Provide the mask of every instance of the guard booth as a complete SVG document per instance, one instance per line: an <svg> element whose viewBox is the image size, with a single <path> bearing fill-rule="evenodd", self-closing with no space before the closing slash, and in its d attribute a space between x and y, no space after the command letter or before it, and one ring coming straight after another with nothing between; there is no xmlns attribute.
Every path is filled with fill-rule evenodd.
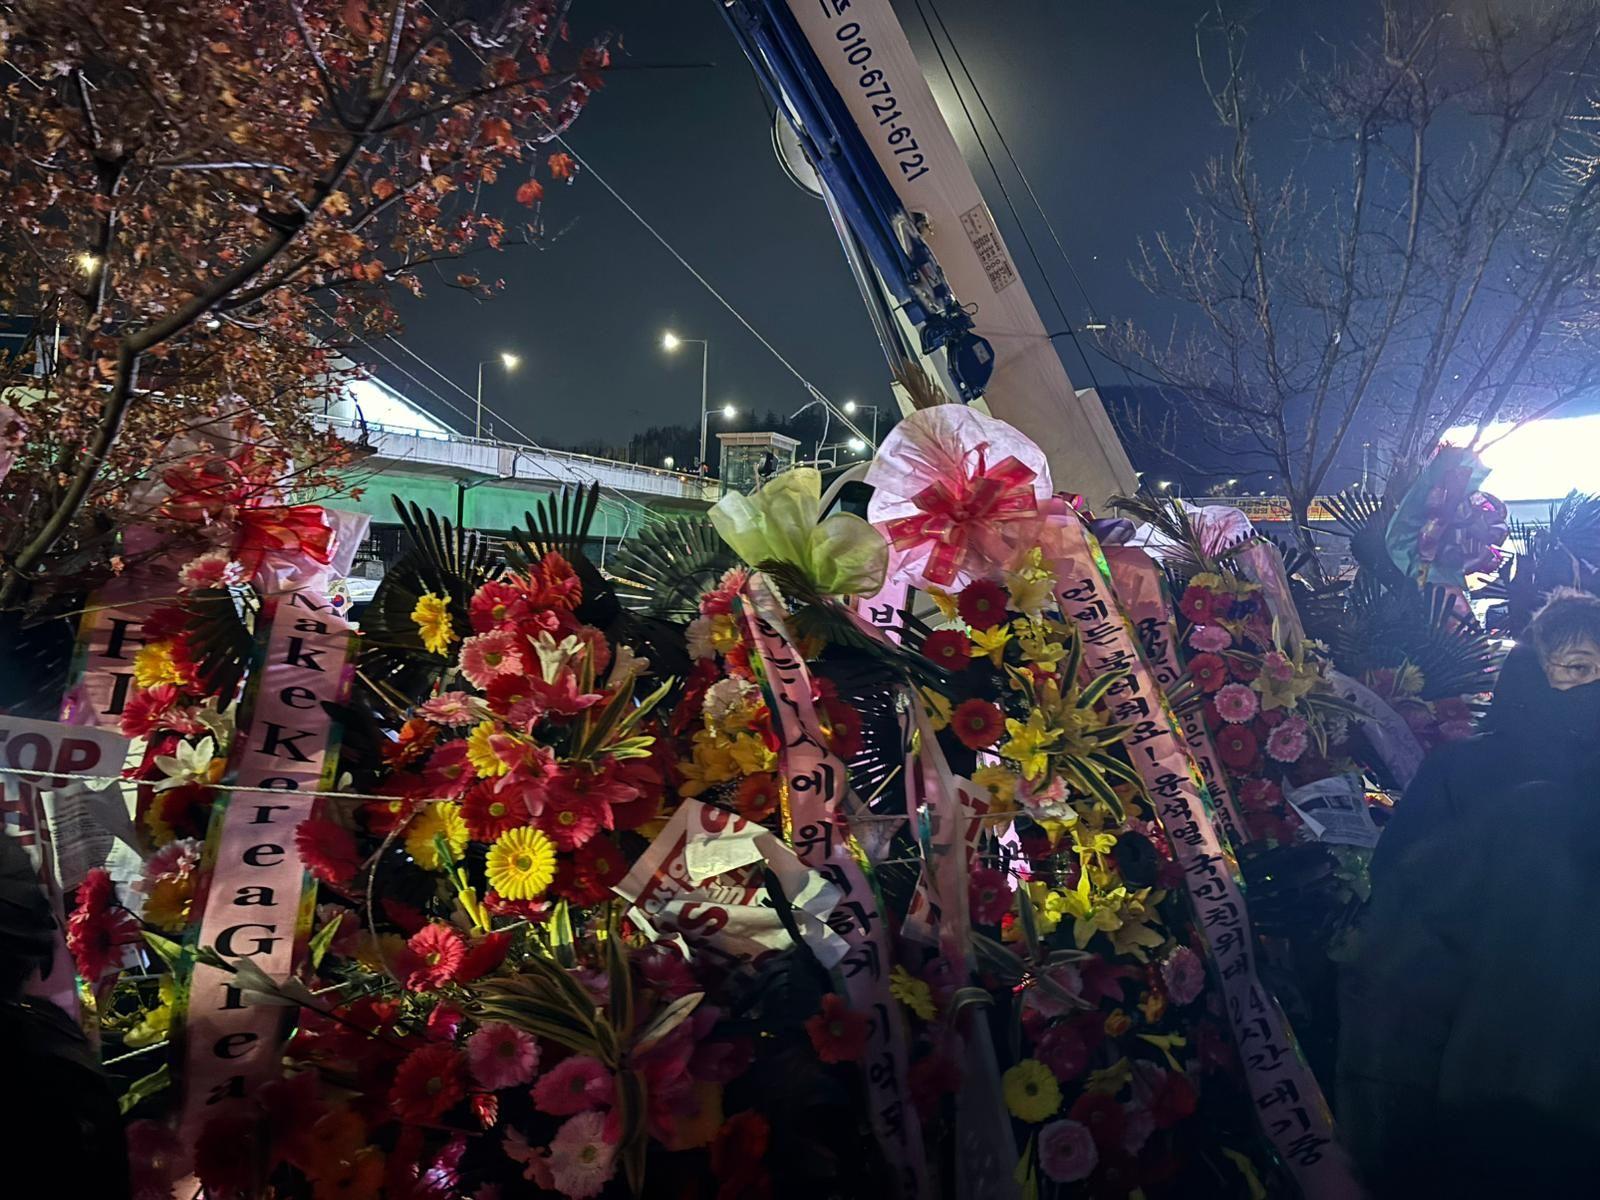
<svg viewBox="0 0 1600 1200"><path fill-rule="evenodd" d="M736 491L748 494L756 488L761 479L762 464L769 453L775 461L774 474L790 469L794 464L799 440L774 432L717 433L720 446L720 475L724 491Z"/></svg>

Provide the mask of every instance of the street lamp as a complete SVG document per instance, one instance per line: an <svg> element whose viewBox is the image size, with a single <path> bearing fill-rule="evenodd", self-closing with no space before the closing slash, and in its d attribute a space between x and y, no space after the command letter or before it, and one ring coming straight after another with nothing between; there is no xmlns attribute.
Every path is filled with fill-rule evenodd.
<svg viewBox="0 0 1600 1200"><path fill-rule="evenodd" d="M482 438L483 414L483 367L494 360L480 360L477 366L476 411L475 420L475 438ZM503 352L498 355L498 359L507 373L512 372L520 363L519 354Z"/></svg>
<svg viewBox="0 0 1600 1200"><path fill-rule="evenodd" d="M675 460L673 456L668 455L663 458L663 466L669 470L675 467Z"/></svg>
<svg viewBox="0 0 1600 1200"><path fill-rule="evenodd" d="M730 420L734 419L737 415L738 411L734 405L730 403L722 407L721 412L724 418Z"/></svg>
<svg viewBox="0 0 1600 1200"><path fill-rule="evenodd" d="M841 407L845 415L852 416L864 409L872 413L872 423L871 444L876 446L878 442L878 424L879 408L871 405L862 405L852 399L845 401Z"/></svg>
<svg viewBox="0 0 1600 1200"><path fill-rule="evenodd" d="M1164 492L1171 488L1172 484L1171 481L1162 480L1164 481L1158 481L1158 486L1160 490Z"/></svg>
<svg viewBox="0 0 1600 1200"><path fill-rule="evenodd" d="M864 440L857 437L851 437L847 444L849 449L854 452L858 453L866 449L866 444Z"/></svg>
<svg viewBox="0 0 1600 1200"><path fill-rule="evenodd" d="M1233 488L1238 484L1239 480L1236 478L1231 478L1227 480L1226 486Z"/></svg>
<svg viewBox="0 0 1600 1200"><path fill-rule="evenodd" d="M699 463L706 463L707 437L707 392L709 351L708 342L703 339L683 339L670 330L663 334L661 343L664 350L670 353L674 352L686 344L698 344L702 350L702 365L701 410L699 449Z"/></svg>

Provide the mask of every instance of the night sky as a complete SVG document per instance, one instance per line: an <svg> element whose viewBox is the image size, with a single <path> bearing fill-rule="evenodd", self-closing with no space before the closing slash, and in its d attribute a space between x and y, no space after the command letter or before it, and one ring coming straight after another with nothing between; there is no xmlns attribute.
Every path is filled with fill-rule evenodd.
<svg viewBox="0 0 1600 1200"><path fill-rule="evenodd" d="M770 116L753 73L727 31L716 0L578 0L574 21L580 33L604 27L621 34L623 63L713 63L703 70L615 71L572 131L571 145L728 298L802 373L833 399L890 405L885 366L822 204L795 188L770 151ZM1180 226L1192 175L1221 143L1195 70L1194 27L1209 0L940 0L938 7L1083 281L1080 291L1035 215L1022 213L1068 318L1170 320L1128 275L1139 236ZM568 186L546 184L544 248L514 248L477 269L505 276L505 292L483 304L442 285L408 311L407 344L471 391L478 359L515 350L524 362L511 378L486 367L486 400L539 442L621 439L646 425L698 421L698 348L667 355L659 346L663 329L711 340L711 404L789 412L808 399L799 384L588 174ZM1062 327L1046 287L931 53L916 3L896 7L1049 327ZM1255 49L1259 69L1281 72L1313 33L1338 33L1338 3L1276 1L1260 18ZM1077 386L1126 382L1120 370L1102 359L1090 366L1063 340L1068 370ZM385 371L392 380L445 416L441 404ZM1298 151L1289 136L1271 150L1285 162ZM1015 202L1024 199L1008 166L1000 165ZM515 217L510 184L498 201ZM999 143L983 128L998 161Z"/></svg>

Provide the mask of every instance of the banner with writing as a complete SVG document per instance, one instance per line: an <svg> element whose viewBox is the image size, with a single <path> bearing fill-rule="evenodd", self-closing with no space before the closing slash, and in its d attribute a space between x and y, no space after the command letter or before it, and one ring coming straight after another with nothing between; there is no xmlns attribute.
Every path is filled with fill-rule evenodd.
<svg viewBox="0 0 1600 1200"><path fill-rule="evenodd" d="M1164 692L1169 692L1183 674L1176 643L1175 621L1160 569L1147 552L1135 547L1103 546L1116 597L1137 632L1147 660ZM1199 707L1191 706L1181 713L1175 713L1190 754L1202 777L1229 846L1239 846L1248 838L1242 814L1233 795Z"/></svg>
<svg viewBox="0 0 1600 1200"><path fill-rule="evenodd" d="M907 1090L907 1053L904 1027L887 983L892 964L887 925L877 895L858 859L841 810L849 787L845 764L827 747L813 703L811 674L785 632L782 609L759 573L746 586L744 614L761 660L784 745L781 753L790 839L801 862L819 872L839 893L828 923L850 946L832 973L854 1009L870 1018L869 1045L863 1063L873 1128L888 1160L900 1175L900 1195L909 1198L928 1194L920 1125Z"/></svg>
<svg viewBox="0 0 1600 1200"><path fill-rule="evenodd" d="M29 856L60 925L48 975L31 979L25 988L30 995L50 1000L75 1018L78 1010L73 963L60 930L65 929L65 893L80 884L94 857L93 844L103 832L90 813L97 795L101 803L120 803L115 783L106 788L71 776L118 776L129 748L126 739L110 731L0 715L0 821L5 835L15 838Z"/></svg>
<svg viewBox="0 0 1600 1200"><path fill-rule="evenodd" d="M223 795L214 808L206 852L211 877L207 892L195 905L202 912L197 941L227 959L247 960L273 979L286 979L292 971L296 945L303 935L304 870L294 846L294 830L311 812L315 792L332 784L338 748L324 703L342 701L349 688L350 627L321 593L308 588L281 593L265 624L250 711L237 736ZM188 1087L179 1134L188 1146L219 1107L246 1097L276 1070L280 1055L280 1008L249 1003L228 972L198 964L191 979L185 1024Z"/></svg>
<svg viewBox="0 0 1600 1200"><path fill-rule="evenodd" d="M1139 650L1131 626L1112 591L1109 566L1089 530L1076 526L1064 529L1066 553L1055 565L1062 615L1076 623L1088 669L1095 675L1119 669L1129 673L1106 697L1115 719L1134 724L1123 744L1145 784L1185 878L1199 933L1220 979L1229 1019L1258 1118L1265 1132L1307 1196L1315 1200L1339 1200L1360 1195L1344 1155L1335 1140L1331 1113L1275 1000L1259 981L1243 888L1230 847L1219 839L1209 811L1209 799L1152 669ZM1134 715L1126 706L1141 702L1145 716Z"/></svg>

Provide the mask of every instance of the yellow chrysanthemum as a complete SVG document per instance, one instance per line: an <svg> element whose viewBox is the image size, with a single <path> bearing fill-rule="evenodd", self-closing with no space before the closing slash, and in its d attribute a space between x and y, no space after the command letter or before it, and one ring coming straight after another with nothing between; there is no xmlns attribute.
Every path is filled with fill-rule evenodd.
<svg viewBox="0 0 1600 1200"><path fill-rule="evenodd" d="M937 1008L929 984L913 976L903 966L896 966L891 974L890 983L890 994L921 1020L932 1020L937 1014Z"/></svg>
<svg viewBox="0 0 1600 1200"><path fill-rule="evenodd" d="M491 847L487 856L486 872L490 886L504 898L514 900L533 900L542 895L554 879L556 867L556 853L554 845L544 833L531 827L520 827L506 832Z"/></svg>
<svg viewBox="0 0 1600 1200"><path fill-rule="evenodd" d="M185 681L185 676L176 663L171 642L161 641L147 644L136 653L132 668L135 682L142 688L149 689L165 684L182 685Z"/></svg>
<svg viewBox="0 0 1600 1200"><path fill-rule="evenodd" d="M1038 1123L1047 1119L1059 1109L1062 1099L1060 1088L1052 1072L1042 1062L1031 1058L1020 1061L1005 1072L1002 1081L1004 1097L1008 1109L1017 1119L1031 1123Z"/></svg>
<svg viewBox="0 0 1600 1200"><path fill-rule="evenodd" d="M410 615L417 627L424 646L429 652L442 655L446 653L451 643L457 640L447 600L431 593L424 593L419 598Z"/></svg>
<svg viewBox="0 0 1600 1200"><path fill-rule="evenodd" d="M713 647L719 654L726 654L740 644L740 635L738 627L733 617L729 614L716 614L710 620L710 640Z"/></svg>
<svg viewBox="0 0 1600 1200"><path fill-rule="evenodd" d="M446 801L435 801L424 806L412 820L407 829L405 839L405 849L417 865L427 870L438 870L444 867L435 844L435 838L442 836L451 854L457 857L464 853L469 839L468 829L457 804Z"/></svg>
<svg viewBox="0 0 1600 1200"><path fill-rule="evenodd" d="M151 884L143 913L145 921L167 932L182 932L189 924L197 881L193 872L180 875L167 875L159 877Z"/></svg>

